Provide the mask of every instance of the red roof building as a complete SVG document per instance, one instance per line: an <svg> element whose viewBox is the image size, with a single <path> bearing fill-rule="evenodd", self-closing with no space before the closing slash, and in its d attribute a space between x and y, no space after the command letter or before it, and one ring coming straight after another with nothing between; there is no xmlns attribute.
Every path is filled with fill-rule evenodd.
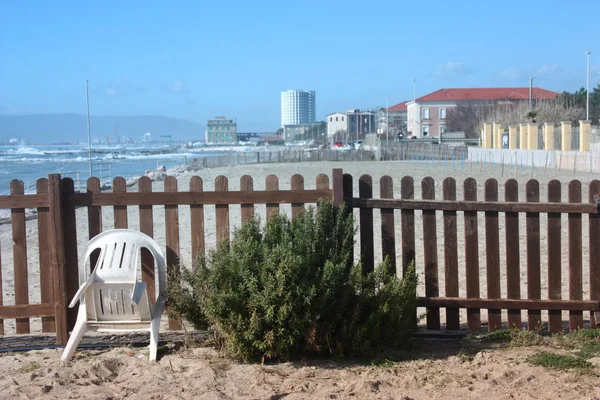
<svg viewBox="0 0 600 400"><path fill-rule="evenodd" d="M405 101L390 107L386 109L388 110L386 111L393 112L406 112L407 110L407 101Z"/></svg>
<svg viewBox="0 0 600 400"><path fill-rule="evenodd" d="M418 98L413 101L406 102L407 114L407 130L411 135L419 137L428 136L438 136L446 132L446 116L448 109L465 102L471 102L481 104L525 104L529 101L530 93L530 87L523 87L519 88L457 88L441 89ZM532 88L532 100L554 100L560 93L540 88ZM401 103L393 107L402 105Z"/></svg>
<svg viewBox="0 0 600 400"><path fill-rule="evenodd" d="M464 100L483 101L516 100L529 100L529 90L528 86L523 88L473 88L441 89L416 99L417 102L444 101L460 101ZM548 100L555 99L559 93L540 88L533 88L533 98L540 100Z"/></svg>

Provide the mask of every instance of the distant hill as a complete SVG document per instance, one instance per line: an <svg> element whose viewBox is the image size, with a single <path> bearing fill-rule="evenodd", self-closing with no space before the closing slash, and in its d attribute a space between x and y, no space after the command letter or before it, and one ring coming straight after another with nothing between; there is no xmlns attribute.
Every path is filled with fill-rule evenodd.
<svg viewBox="0 0 600 400"><path fill-rule="evenodd" d="M71 114L33 114L31 115L0 115L0 143L6 143L9 138L16 138L31 143L87 142L87 123L85 115ZM159 116L91 116L91 133L93 138L109 137L112 144L118 142L117 136L125 137L137 141L141 140L145 133L150 132L152 140L158 140L160 135L171 135L173 140L201 140L204 136L204 126L191 121Z"/></svg>

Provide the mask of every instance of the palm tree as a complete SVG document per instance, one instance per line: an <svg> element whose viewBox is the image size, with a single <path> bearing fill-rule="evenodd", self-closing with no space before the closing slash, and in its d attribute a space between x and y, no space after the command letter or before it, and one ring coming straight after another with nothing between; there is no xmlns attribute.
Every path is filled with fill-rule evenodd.
<svg viewBox="0 0 600 400"><path fill-rule="evenodd" d="M530 110L525 116L526 118L530 120L531 123L536 123L536 118L538 114L538 111L536 110Z"/></svg>

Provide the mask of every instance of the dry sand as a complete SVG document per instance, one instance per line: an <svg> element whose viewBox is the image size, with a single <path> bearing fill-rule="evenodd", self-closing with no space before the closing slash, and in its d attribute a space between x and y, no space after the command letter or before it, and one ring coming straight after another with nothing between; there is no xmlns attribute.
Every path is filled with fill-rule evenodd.
<svg viewBox="0 0 600 400"><path fill-rule="evenodd" d="M238 190L241 175L247 174L254 177L254 190L264 190L266 176L270 174L278 175L281 189L290 189L290 178L296 173L305 177L305 189L315 188L316 175L325 174L331 176L332 168L340 168L354 177L354 196L358 196L358 178L363 174L370 174L373 178L375 197L379 192L379 179L384 175L390 175L394 180L394 194L399 197L400 178L409 174L415 178L415 198L420 198L420 180L430 175L436 181L436 198L441 198L441 186L444 178L451 176L457 180L457 198L462 198L462 181L468 177L477 178L479 185L478 199L483 199L483 183L488 177L500 180L500 199L504 199L503 182L507 179L516 177L520 183L520 199L524 199L524 182L532 176L540 180L541 200L545 200L548 180L557 179L563 182L563 197L566 202L566 183L574 177L572 171L540 170L515 170L499 167L465 163L463 168L458 164L430 164L407 162L357 162L349 163L316 162L289 164L264 164L217 168L182 174L178 178L179 190L188 190L190 176L195 175L202 176L205 190L213 190L215 178L220 175L228 176L230 190ZM40 303L37 220L29 220L26 225L30 303ZM5 305L14 304L11 225L0 225L0 243L3 283L3 299ZM179 219L181 251L181 262L189 268L192 259L190 237L189 207L181 205ZM419 295L424 295L423 272L423 246L421 212L416 211L417 270L420 277ZM485 224L483 218L479 218L479 243L481 295L486 297ZM546 217L542 214L541 222L542 298L547 296L547 239ZM77 230L79 257L83 254L88 239L87 209L77 209ZM460 295L465 296L464 253L464 229L463 218L459 214L458 221ZM443 225L439 211L437 223L440 296L444 296L444 268ZM583 259L584 299L588 297L589 282L587 217L583 217ZM215 244L215 214L213 206L205 206L206 246L211 249ZM164 246L164 207L156 206L154 210L154 234L157 241ZM521 217L521 294L526 295L525 238L525 220ZM502 294L506 294L504 218L500 215ZM376 209L374 213L375 256L377 261L381 260L380 214ZM562 241L563 266L563 298L568 298L568 286L567 271L568 261L567 240ZM400 217L397 209L395 219L397 263L401 265ZM129 207L128 213L129 227L136 229L139 225L138 207ZM230 221L232 230L240 224L240 206L230 206ZM113 222L112 207L103 207L103 229L111 229ZM591 175L586 175L579 177L583 184L583 199L587 199L587 185ZM33 318L31 331L39 331L41 327L40 320ZM7 334L14 331L14 321L5 321ZM163 182L154 182L153 191L163 191ZM563 215L562 236L567 237L566 216ZM263 204L255 209L264 218L265 208ZM358 236L355 255L359 254L360 243ZM286 205L281 208L289 214L290 206ZM463 311L461 322L466 323L466 316ZM486 321L486 313L482 310L482 321ZM138 191L135 186L127 190ZM442 322L446 321L442 311ZM358 222L358 210L355 214Z"/></svg>
<svg viewBox="0 0 600 400"><path fill-rule="evenodd" d="M501 350L490 349L464 354L456 342L428 341L421 344L422 350L413 355L413 360L381 366L350 364L328 361L320 361L264 365L243 365L223 358L214 350L207 348L194 348L165 354L155 363L149 363L146 349L119 348L101 351L79 351L70 363L60 364L58 350L33 351L0 356L0 399L7 399L277 399L471 399L599 399L600 393L597 377L574 372L551 371L529 365L524 360L539 348L524 348Z"/></svg>

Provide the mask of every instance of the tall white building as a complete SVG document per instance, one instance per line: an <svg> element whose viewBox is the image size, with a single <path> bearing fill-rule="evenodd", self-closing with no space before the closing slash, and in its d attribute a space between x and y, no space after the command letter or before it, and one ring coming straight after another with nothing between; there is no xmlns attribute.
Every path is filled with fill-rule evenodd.
<svg viewBox="0 0 600 400"><path fill-rule="evenodd" d="M315 122L315 91L293 90L288 90L281 93L281 125L282 129L286 125L310 124Z"/></svg>

